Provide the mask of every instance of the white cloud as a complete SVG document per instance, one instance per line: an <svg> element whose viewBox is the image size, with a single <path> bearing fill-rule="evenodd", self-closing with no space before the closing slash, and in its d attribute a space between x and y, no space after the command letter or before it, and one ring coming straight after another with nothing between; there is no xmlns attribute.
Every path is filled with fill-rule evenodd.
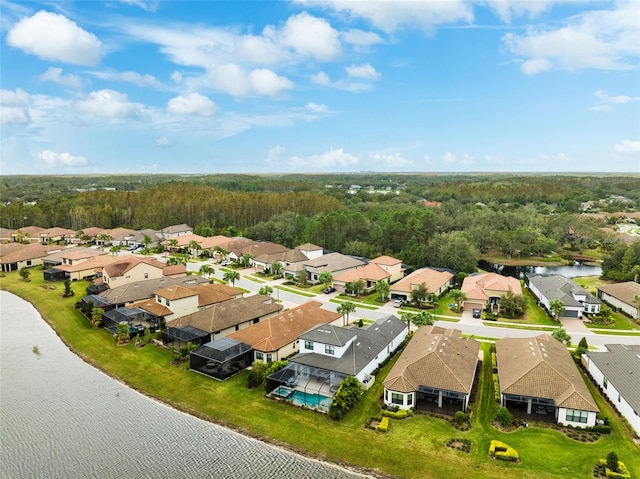
<svg viewBox="0 0 640 479"><path fill-rule="evenodd" d="M31 17L21 19L9 32L7 36L7 43L11 46L18 48L29 54L33 54L45 60L61 61L72 64L87 65L94 65L100 62L101 48L101 42L96 36L79 27L76 23L61 15L44 11L40 11Z"/></svg>
<svg viewBox="0 0 640 479"><path fill-rule="evenodd" d="M615 145L614 148L617 152L621 153L630 154L640 153L640 141L632 140L624 140L620 143Z"/></svg>
<svg viewBox="0 0 640 479"><path fill-rule="evenodd" d="M166 147L170 146L171 142L170 141L167 137L164 136L156 138L155 142L156 146L162 147Z"/></svg>
<svg viewBox="0 0 640 479"><path fill-rule="evenodd" d="M362 64L360 65L352 65L345 68L345 69L349 77L364 79L367 80L377 80L381 77L380 73L376 71L374 67L369 64Z"/></svg>
<svg viewBox="0 0 640 479"><path fill-rule="evenodd" d="M18 88L15 91L0 89L0 124L21 124L30 122L30 117L28 109L30 102L30 96L23 90Z"/></svg>
<svg viewBox="0 0 640 479"><path fill-rule="evenodd" d="M443 162L448 164L455 163L457 158L454 154L450 152L447 152L443 155L442 160Z"/></svg>
<svg viewBox="0 0 640 479"><path fill-rule="evenodd" d="M313 113L327 113L329 110L326 104L318 104L313 102L309 102L306 106L307 110Z"/></svg>
<svg viewBox="0 0 640 479"><path fill-rule="evenodd" d="M523 16L527 15L533 17L538 15L551 8L554 4L565 3L577 3L585 0L537 0L533 1L513 0L486 0L489 7L492 10L504 21L508 23L515 16Z"/></svg>
<svg viewBox="0 0 640 479"><path fill-rule="evenodd" d="M295 156L289 160L289 167L300 170L303 169L309 172L328 170L338 168L347 168L359 165L359 159L351 154L345 152L342 148L338 149L332 149L319 155L313 155L306 158Z"/></svg>
<svg viewBox="0 0 640 479"><path fill-rule="evenodd" d="M177 114L187 114L212 115L216 113L218 109L214 102L205 96L198 93L191 93L187 95L175 97L169 100L167 108L169 112Z"/></svg>
<svg viewBox="0 0 640 479"><path fill-rule="evenodd" d="M346 43L351 45L356 52L364 52L368 51L370 47L377 44L384 43L384 41L381 36L373 32L370 32L357 29L351 29L340 34L341 39Z"/></svg>
<svg viewBox="0 0 640 479"><path fill-rule="evenodd" d="M530 28L522 35L508 33L503 36L502 42L510 52L529 59L520 66L526 74L534 74L554 68L573 70L588 68L606 70L618 70L637 69L640 56L640 44L637 40L640 33L640 16L637 12L637 5L632 2L620 2L609 10L592 10L568 18L565 25L559 28L538 29Z"/></svg>
<svg viewBox="0 0 640 479"><path fill-rule="evenodd" d="M77 166L85 166L88 164L88 160L81 156L75 156L66 152L62 153L58 153L48 150L44 150L38 153L38 158L43 161L44 161L47 166L51 167L64 166L68 167Z"/></svg>
<svg viewBox="0 0 640 479"><path fill-rule="evenodd" d="M341 52L341 44L339 40L339 34L326 20L312 16L305 12L289 17L285 25L279 35L282 44L291 48L304 58L309 56L321 61L328 61L337 57Z"/></svg>
<svg viewBox="0 0 640 479"><path fill-rule="evenodd" d="M173 82L178 83L182 82L183 78L182 74L178 71L174 71L171 75L170 77Z"/></svg>
<svg viewBox="0 0 640 479"><path fill-rule="evenodd" d="M311 76L311 78L312 82L317 84L327 86L325 85L330 85L331 82L329 76L324 72L319 72Z"/></svg>
<svg viewBox="0 0 640 479"><path fill-rule="evenodd" d="M146 11L150 12L154 12L158 9L159 1L157 0L119 0L119 2L127 5L136 6Z"/></svg>
<svg viewBox="0 0 640 479"><path fill-rule="evenodd" d="M152 75L139 73L134 71L115 72L109 71L101 71L97 72L93 72L93 75L103 80L115 81L116 82L131 83L144 88L162 89L163 87L162 83Z"/></svg>
<svg viewBox="0 0 640 479"><path fill-rule="evenodd" d="M130 118L138 116L138 109L135 104L129 102L127 95L110 89L103 89L105 90L92 91L86 99L75 103L76 110L85 113L97 116L101 116L113 119L119 119Z"/></svg>
<svg viewBox="0 0 640 479"><path fill-rule="evenodd" d="M324 0L320 1L308 0L298 0L298 2L307 5L320 5L340 13L345 13L352 17L365 19L374 26L386 32L391 32L402 27L418 28L430 32L436 26L442 24L473 21L473 7L470 3L463 0L435 1L364 1L342 0Z"/></svg>
<svg viewBox="0 0 640 479"><path fill-rule="evenodd" d="M285 150L285 148L281 146L278 145L268 150L267 155L267 161L266 159L267 164L272 165L276 165L278 161L279 157Z"/></svg>
<svg viewBox="0 0 640 479"><path fill-rule="evenodd" d="M370 153L370 160L376 165L376 169L390 169L394 170L405 167L410 166L414 164L414 162L404 157L398 152L392 155L387 154L378 152Z"/></svg>
<svg viewBox="0 0 640 479"><path fill-rule="evenodd" d="M49 81L63 86L70 87L78 89L82 87L82 80L77 75L71 74L63 74L62 68L50 67L46 72L39 76L39 80L44 81Z"/></svg>
<svg viewBox="0 0 640 479"><path fill-rule="evenodd" d="M272 71L267 69L256 69L251 71L247 74L241 67L236 64L227 64L223 65L212 65L207 72L207 79L210 86L221 92L240 97L249 96L275 96L294 87L294 83L284 77L278 75Z"/></svg>

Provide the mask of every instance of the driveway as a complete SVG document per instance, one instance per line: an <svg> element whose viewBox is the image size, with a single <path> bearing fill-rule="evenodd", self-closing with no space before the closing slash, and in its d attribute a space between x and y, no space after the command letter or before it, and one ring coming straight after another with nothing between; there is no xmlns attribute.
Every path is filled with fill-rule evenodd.
<svg viewBox="0 0 640 479"><path fill-rule="evenodd" d="M560 322L562 325L570 335L578 335L593 334L584 324L582 320L573 318L560 318Z"/></svg>

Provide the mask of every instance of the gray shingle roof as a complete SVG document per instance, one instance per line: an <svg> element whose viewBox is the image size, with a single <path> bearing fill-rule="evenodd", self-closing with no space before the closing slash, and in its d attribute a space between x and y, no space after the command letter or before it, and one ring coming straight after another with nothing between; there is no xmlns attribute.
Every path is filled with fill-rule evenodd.
<svg viewBox="0 0 640 479"><path fill-rule="evenodd" d="M191 285L204 284L209 282L207 279L194 275L178 278L172 277L165 277L157 279L151 279L143 281L135 282L108 290L99 295L106 299L109 304L119 304L142 300L153 297L156 291L169 286L179 285L187 287Z"/></svg>
<svg viewBox="0 0 640 479"><path fill-rule="evenodd" d="M640 413L640 345L631 345L611 344L606 346L608 350L607 352L589 352L587 355L590 361L594 363L607 379L633 408L636 412Z"/></svg>
<svg viewBox="0 0 640 479"><path fill-rule="evenodd" d="M299 337L300 340L306 340L340 347L345 345L355 337L358 335L358 330L327 324L322 325L319 325L306 332Z"/></svg>
<svg viewBox="0 0 640 479"><path fill-rule="evenodd" d="M556 299L561 300L565 306L578 307L582 305L579 301L574 298L574 295L586 295L585 302L591 304L600 304L600 301L592 295L586 290L567 278L561 275L530 275L528 281L532 284L550 301Z"/></svg>
<svg viewBox="0 0 640 479"><path fill-rule="evenodd" d="M290 362L324 369L348 375L356 375L388 346L392 340L398 336L407 325L395 316L391 315L386 318L380 319L365 329L356 329L357 336L340 358L314 353L299 354L293 357Z"/></svg>

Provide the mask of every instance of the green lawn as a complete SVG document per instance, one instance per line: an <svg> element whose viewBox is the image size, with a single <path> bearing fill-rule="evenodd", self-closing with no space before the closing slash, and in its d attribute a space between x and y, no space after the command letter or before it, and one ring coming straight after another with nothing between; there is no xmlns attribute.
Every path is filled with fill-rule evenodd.
<svg viewBox="0 0 640 479"><path fill-rule="evenodd" d="M613 433L592 444L577 443L556 430L532 427L509 433L498 432L491 425L493 401L490 361L484 362L471 431L461 432L442 419L421 414L405 420L392 420L389 433L385 434L364 428L365 421L380 414L379 403L383 388L382 383L393 362L389 363L377 376L374 385L363 396L356 407L341 422L334 422L324 415L264 399L264 390L248 390L246 371L224 382L219 382L188 370L188 364L170 365L171 353L152 344L137 349L132 346L116 347L114 338L105 330L91 328L86 320L72 305L85 294L86 283L73 283L76 297L64 299L61 295L64 288L61 283L54 283L55 289L44 289L41 270L33 269L30 283L21 282L16 272L0 278L0 288L13 292L32 302L70 348L83 358L134 388L194 415L223 424L250 435L285 444L321 459L364 467L398 477L443 478L447 477L490 478L559 479L569 477L590 477L591 465L614 449L622 461L626 462L634 477L640 477L639 450L604 400L598 397L598 404L613 423ZM503 463L489 458L487 451L491 439L502 440L518 450L522 459L520 464ZM469 454L445 448L445 441L455 437L465 437L474 441L474 451ZM488 345L483 344L486 358Z"/></svg>
<svg viewBox="0 0 640 479"><path fill-rule="evenodd" d="M639 325L631 319L621 313L617 312L612 312L610 318L614 323L609 325L604 325L587 322L585 321L585 325L590 328L612 330L624 330L631 331L640 329L640 325Z"/></svg>

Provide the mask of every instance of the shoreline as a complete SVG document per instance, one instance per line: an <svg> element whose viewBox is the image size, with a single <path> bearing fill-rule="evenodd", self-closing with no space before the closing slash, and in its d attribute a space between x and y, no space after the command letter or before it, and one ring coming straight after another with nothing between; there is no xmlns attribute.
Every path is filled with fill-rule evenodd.
<svg viewBox="0 0 640 479"><path fill-rule="evenodd" d="M69 350L84 362L114 380L132 390L152 400L178 411L228 430L259 441L265 444L305 458L311 460L331 465L344 471L362 476L369 479L398 479L397 476L390 475L381 471L355 466L349 463L331 461L321 456L272 438L260 435L241 427L222 421L214 420L198 410L177 404L165 398L154 395L128 382L103 366L93 358L79 352L69 344L56 328L50 319L45 316L37 304L22 296L1 287L0 290L12 295L30 304L42 319Z"/></svg>

